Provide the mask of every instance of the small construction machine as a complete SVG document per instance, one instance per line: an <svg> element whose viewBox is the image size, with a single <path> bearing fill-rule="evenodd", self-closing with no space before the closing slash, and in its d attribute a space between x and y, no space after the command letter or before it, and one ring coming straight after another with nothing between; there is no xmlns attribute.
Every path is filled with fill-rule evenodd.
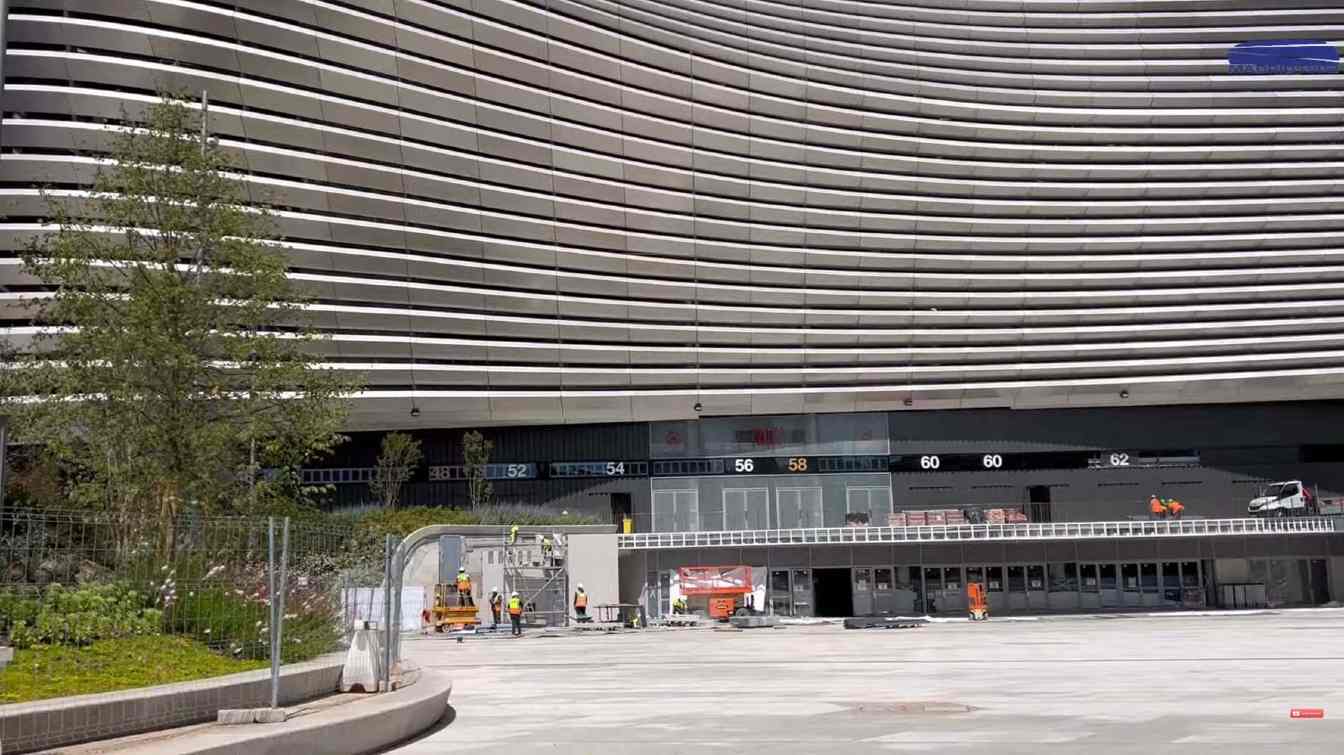
<svg viewBox="0 0 1344 755"><path fill-rule="evenodd" d="M986 621L989 617L989 612L986 589L984 584L980 582L969 582L966 587L967 593L969 615L970 621Z"/></svg>
<svg viewBox="0 0 1344 755"><path fill-rule="evenodd" d="M469 629L479 624L477 606L459 606L456 585L451 583L435 584L433 606L430 612L432 624L436 632Z"/></svg>
<svg viewBox="0 0 1344 755"><path fill-rule="evenodd" d="M732 615L744 615L757 613L746 597L754 593L750 566L739 565L735 566L709 566L683 567L678 570L680 592L690 598L702 597L706 599L709 617L726 622Z"/></svg>

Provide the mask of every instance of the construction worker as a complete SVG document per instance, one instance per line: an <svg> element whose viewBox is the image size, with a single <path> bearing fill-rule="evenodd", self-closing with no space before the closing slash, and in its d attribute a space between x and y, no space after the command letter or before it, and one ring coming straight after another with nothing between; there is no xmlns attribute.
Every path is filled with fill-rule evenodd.
<svg viewBox="0 0 1344 755"><path fill-rule="evenodd" d="M510 547L515 544L518 536L519 528L517 524L511 526L508 537L507 543Z"/></svg>
<svg viewBox="0 0 1344 755"><path fill-rule="evenodd" d="M553 561L553 541L550 535L546 534L541 537L541 546L543 559L544 563L550 565Z"/></svg>
<svg viewBox="0 0 1344 755"><path fill-rule="evenodd" d="M580 619L585 619L587 615L586 611L588 603L588 597L581 582L576 587L573 604L576 617Z"/></svg>
<svg viewBox="0 0 1344 755"><path fill-rule="evenodd" d="M673 602L672 607L673 614L679 614L683 615L688 613L688 603L684 597L679 597Z"/></svg>
<svg viewBox="0 0 1344 755"><path fill-rule="evenodd" d="M460 567L456 579L456 583L458 594L459 607L464 606L475 606L472 594L472 587L471 580L464 566Z"/></svg>
<svg viewBox="0 0 1344 755"><path fill-rule="evenodd" d="M521 619L523 611L523 604L517 591L512 591L509 601L508 609L512 626L512 636L521 636Z"/></svg>
<svg viewBox="0 0 1344 755"><path fill-rule="evenodd" d="M1170 517L1174 519L1180 519L1184 509L1184 505L1179 500L1171 499L1168 502L1167 507Z"/></svg>
<svg viewBox="0 0 1344 755"><path fill-rule="evenodd" d="M497 628L499 622L501 617L503 598L498 587L495 587L492 591L489 597L489 604L493 619L493 624L492 628Z"/></svg>
<svg viewBox="0 0 1344 755"><path fill-rule="evenodd" d="M1155 494L1151 494L1149 502L1150 512L1154 518L1159 519L1166 517L1167 510L1163 500Z"/></svg>

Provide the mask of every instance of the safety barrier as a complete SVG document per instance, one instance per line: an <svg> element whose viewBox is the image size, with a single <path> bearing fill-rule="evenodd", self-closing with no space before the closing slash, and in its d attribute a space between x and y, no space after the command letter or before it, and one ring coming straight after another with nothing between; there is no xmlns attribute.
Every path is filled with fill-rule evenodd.
<svg viewBox="0 0 1344 755"><path fill-rule="evenodd" d="M1003 524L972 524L893 527L844 527L727 531L698 531L624 534L618 536L618 548L622 550L828 544L887 544L947 541L1012 541L1068 539L1139 538L1240 535L1319 534L1336 532L1336 523L1328 517L1303 517L1299 518L1244 518Z"/></svg>

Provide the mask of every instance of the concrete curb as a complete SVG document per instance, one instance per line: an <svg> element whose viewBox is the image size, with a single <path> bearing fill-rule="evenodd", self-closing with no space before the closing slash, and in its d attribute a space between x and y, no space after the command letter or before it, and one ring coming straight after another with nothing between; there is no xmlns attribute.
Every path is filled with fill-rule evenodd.
<svg viewBox="0 0 1344 755"><path fill-rule="evenodd" d="M24 753L178 727L216 720L219 709L267 706L270 698L270 671L262 669L193 681L0 706L0 745L6 753ZM336 692L344 663L344 655L337 652L311 661L281 666L281 705L292 705Z"/></svg>
<svg viewBox="0 0 1344 755"><path fill-rule="evenodd" d="M294 718L282 723L241 726L216 726L192 734L188 740L171 739L132 750L137 755L339 755L360 755L378 751L422 733L444 717L452 687L451 679L443 672L421 671L416 683L387 694L371 695L366 699Z"/></svg>

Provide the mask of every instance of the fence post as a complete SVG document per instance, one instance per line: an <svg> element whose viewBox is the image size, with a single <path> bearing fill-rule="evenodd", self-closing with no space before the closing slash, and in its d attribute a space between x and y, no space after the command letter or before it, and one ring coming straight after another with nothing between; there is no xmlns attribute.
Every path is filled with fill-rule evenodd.
<svg viewBox="0 0 1344 755"><path fill-rule="evenodd" d="M276 639L276 599L277 587L275 535L275 517L268 517L268 589L270 660L270 676L272 697L275 701L278 691L279 675L279 657Z"/></svg>
<svg viewBox="0 0 1344 755"><path fill-rule="evenodd" d="M287 582L287 566L289 551L289 517L284 517L282 527L282 541L277 586L272 595L273 618L272 625L272 662L271 709L279 708L279 668L283 645L283 625L285 609L285 598Z"/></svg>
<svg viewBox="0 0 1344 755"><path fill-rule="evenodd" d="M392 608L393 536L389 533L385 538L385 556L384 561L385 569L384 592L384 620L383 671L382 675L384 683L382 692L390 691L391 667L392 650L391 645L393 635L392 628Z"/></svg>

